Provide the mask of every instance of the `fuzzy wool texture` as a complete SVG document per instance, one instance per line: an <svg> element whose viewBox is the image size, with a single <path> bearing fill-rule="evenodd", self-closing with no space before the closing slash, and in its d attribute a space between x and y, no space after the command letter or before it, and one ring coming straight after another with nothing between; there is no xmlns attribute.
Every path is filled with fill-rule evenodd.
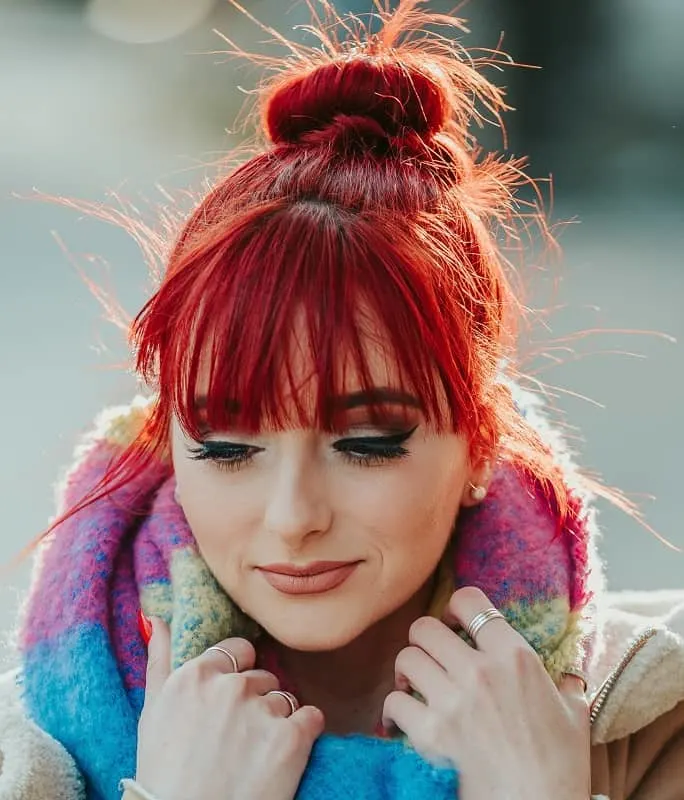
<svg viewBox="0 0 684 800"><path fill-rule="evenodd" d="M666 722L668 710L682 708L684 695L684 591L628 592L604 595L603 604L605 645L590 667L590 685L594 690L615 666L633 638L648 627L658 626L670 635L652 637L620 679L592 731L592 742L600 748L608 741L616 741L616 730L637 733L638 740L630 746L628 764L623 765L623 770L644 768L644 764L651 764L663 745L663 732L651 732L647 727L652 719L659 728ZM0 677L0 800L85 800L85 790L73 760L64 748L29 719L21 700L16 671ZM660 763L648 770L649 788L654 781L657 787L643 797L660 797L680 787L681 747L677 748L673 746L664 749L676 762L660 770ZM655 681L647 666L667 660L667 669L672 678L663 682L661 674ZM679 651L671 650L672 635L677 636L680 643ZM625 778L617 777L617 783L622 786ZM607 800L607 796L595 796L596 800Z"/></svg>
<svg viewBox="0 0 684 800"><path fill-rule="evenodd" d="M200 556L182 511L174 499L174 480L168 463L158 462L141 477L63 524L41 547L21 631L23 700L32 719L72 755L84 778L88 800L119 800L119 780L134 774L137 724L144 697L146 650L137 629L136 613L141 604L146 614L162 616L171 625L173 666L178 667L224 637L240 635L253 639L260 651L259 629L227 597ZM452 587L478 585L536 650L553 679L583 659L583 641L590 627L587 611L592 573L601 573L592 557L591 517L568 478L570 516L562 531L539 485L504 462L497 467L488 496L482 504L459 515L446 573ZM296 798L300 800L336 798L352 797L454 798L457 778L454 769L432 767L405 743L366 737L325 736L318 741ZM107 411L79 451L65 483L63 507L76 501L102 477L114 457L137 434L148 410L145 400L136 400L128 407ZM278 674L284 686L288 677Z"/></svg>
<svg viewBox="0 0 684 800"><path fill-rule="evenodd" d="M18 687L19 675L15 670L0 676L0 800L82 800L86 797L83 780L73 760L63 746L27 718L21 701Z"/></svg>
<svg viewBox="0 0 684 800"><path fill-rule="evenodd" d="M596 743L609 743L635 733L684 701L684 592L680 590L667 590L658 592L623 592L608 596L601 611L611 622L604 625L604 644L600 655L590 669L595 683L589 688L596 690L609 671L615 667L629 644L647 629L654 629L654 634L637 658L632 660L610 694L592 731L592 740Z"/></svg>

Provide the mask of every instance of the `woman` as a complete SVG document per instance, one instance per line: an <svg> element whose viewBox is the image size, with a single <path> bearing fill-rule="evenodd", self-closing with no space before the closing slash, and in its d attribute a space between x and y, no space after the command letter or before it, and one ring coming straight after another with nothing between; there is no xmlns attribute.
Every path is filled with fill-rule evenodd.
<svg viewBox="0 0 684 800"><path fill-rule="evenodd" d="M516 213L513 191L525 181L519 163L480 155L467 130L474 114L504 111L503 95L449 42L425 30L445 18L418 12L416 0L404 0L374 37L337 41L320 25L321 51L293 49L295 56L262 91L263 124L269 143L204 196L174 244L161 285L131 326L139 373L151 388L150 396L104 414L76 457L64 486L61 514L42 544L20 632L21 670L2 681L0 798L125 800L345 798L578 798L607 793L613 800L684 798L684 609L676 595L632 599L633 607L618 611L602 593L586 482L575 472L555 434L514 380L516 324L521 314L499 237L542 218Z"/></svg>

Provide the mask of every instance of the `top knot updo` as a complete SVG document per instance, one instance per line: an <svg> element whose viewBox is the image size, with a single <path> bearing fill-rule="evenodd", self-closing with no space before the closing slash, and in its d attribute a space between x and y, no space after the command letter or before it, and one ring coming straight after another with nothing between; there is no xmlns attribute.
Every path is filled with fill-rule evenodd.
<svg viewBox="0 0 684 800"><path fill-rule="evenodd" d="M404 139L415 135L428 141L446 126L451 116L448 80L435 67L419 66L359 54L346 59L314 67L309 73L287 79L275 86L267 98L264 113L264 126L267 135L273 143L315 144L347 135L361 139Z"/></svg>
<svg viewBox="0 0 684 800"><path fill-rule="evenodd" d="M450 144L458 149L469 149L474 140L469 130L472 121L485 117L500 124L500 113L506 109L503 91L485 78L478 67L499 63L496 58L473 59L457 43L435 38L411 39L408 25L427 21L431 15L417 11L418 0L405 0L397 11L386 18L381 32L332 42L319 50L299 49L293 59L279 65L260 93L262 130L274 145L329 146L360 144L377 146L382 141L392 150L418 149L424 152L445 133ZM464 29L454 17L453 26Z"/></svg>

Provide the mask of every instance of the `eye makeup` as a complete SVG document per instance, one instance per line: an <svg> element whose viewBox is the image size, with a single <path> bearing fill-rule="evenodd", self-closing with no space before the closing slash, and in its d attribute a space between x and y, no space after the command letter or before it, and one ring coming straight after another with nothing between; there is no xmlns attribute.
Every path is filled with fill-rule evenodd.
<svg viewBox="0 0 684 800"><path fill-rule="evenodd" d="M403 458L410 454L405 445L419 427L415 424L412 428L383 435L347 436L334 441L331 448L347 462L361 466L374 466ZM235 471L248 464L259 453L265 449L254 445L209 439L188 448L189 457L196 461L208 461L220 468Z"/></svg>

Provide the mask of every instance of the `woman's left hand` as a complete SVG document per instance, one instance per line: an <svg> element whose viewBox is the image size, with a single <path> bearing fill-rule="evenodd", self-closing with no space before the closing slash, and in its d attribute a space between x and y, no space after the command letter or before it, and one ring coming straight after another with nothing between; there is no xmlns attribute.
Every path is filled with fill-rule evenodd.
<svg viewBox="0 0 684 800"><path fill-rule="evenodd" d="M496 618L484 625L476 635L477 650L471 647L448 626L466 628L475 616L493 606L481 590L467 586L453 593L442 621L423 616L410 627L409 644L396 658L396 690L387 696L382 714L385 725L394 724L406 734L413 746L427 758L439 762L445 759L459 771L459 797L463 800L579 800L590 796L590 747L588 707L581 679L567 675L557 689L536 653L505 620ZM405 692L411 687L424 698L424 703Z"/></svg>

